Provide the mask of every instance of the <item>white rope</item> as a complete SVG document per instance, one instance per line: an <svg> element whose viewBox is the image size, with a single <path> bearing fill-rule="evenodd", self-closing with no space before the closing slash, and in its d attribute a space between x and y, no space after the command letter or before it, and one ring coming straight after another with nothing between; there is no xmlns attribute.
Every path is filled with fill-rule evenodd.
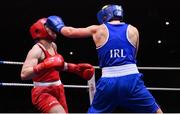
<svg viewBox="0 0 180 114"><path fill-rule="evenodd" d="M139 70L142 70L140 69L145 70L180 70L180 67L138 67ZM19 65L23 65L23 62L19 62L9 61L0 61L0 64L6 64ZM101 68L98 66L94 66L94 68L99 69Z"/></svg>
<svg viewBox="0 0 180 114"><path fill-rule="evenodd" d="M34 84L20 83L1 83L2 86L20 86L29 87L33 87L34 85ZM89 86L79 85L64 85L64 87L71 88L89 88Z"/></svg>
<svg viewBox="0 0 180 114"><path fill-rule="evenodd" d="M33 87L34 85L33 84L21 83L1 83L2 86L20 86L24 87L22 86L27 87ZM168 91L180 91L180 88L165 88L151 87L147 87L147 89L151 90L155 90ZM64 87L69 88L89 88L89 86L77 85L64 85Z"/></svg>
<svg viewBox="0 0 180 114"><path fill-rule="evenodd" d="M29 84L21 83L1 83L2 86L23 86L27 87L34 86L33 84Z"/></svg>
<svg viewBox="0 0 180 114"><path fill-rule="evenodd" d="M167 91L180 91L180 88L164 88L152 87L147 87L147 89L152 90Z"/></svg>
<svg viewBox="0 0 180 114"><path fill-rule="evenodd" d="M7 64L18 65L22 65L23 63L24 62L19 62L7 61L0 61L0 64Z"/></svg>
<svg viewBox="0 0 180 114"><path fill-rule="evenodd" d="M89 86L76 85L64 85L64 87L71 88L89 88Z"/></svg>
<svg viewBox="0 0 180 114"><path fill-rule="evenodd" d="M149 70L180 70L180 67L138 67L138 69Z"/></svg>

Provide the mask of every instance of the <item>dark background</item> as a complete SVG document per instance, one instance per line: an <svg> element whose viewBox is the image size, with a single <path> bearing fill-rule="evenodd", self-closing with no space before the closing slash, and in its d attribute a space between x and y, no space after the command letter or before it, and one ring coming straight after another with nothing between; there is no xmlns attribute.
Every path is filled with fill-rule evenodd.
<svg viewBox="0 0 180 114"><path fill-rule="evenodd" d="M66 25L77 27L85 27L93 24L97 24L96 14L103 5L110 4L119 4L123 6L124 10L124 21L135 26L139 29L140 37L140 46L138 56L138 66L179 67L180 65L180 39L178 35L179 29L179 11L180 9L176 1L150 0L111 0L107 1L103 0L7 0L0 3L0 61L18 61L23 62L25 59L28 52L34 44L29 33L29 28L37 19L51 15L58 15L62 17ZM72 62L76 63L83 62L88 62L97 67L98 63L95 46L91 38L83 39L69 39L59 35L56 42L58 46L58 52L62 54L67 62ZM31 105L31 96L30 98L31 87L14 87L0 86L0 112L39 112ZM179 78L180 71L174 70L140 70L144 75L144 80L147 87L180 87L180 76ZM89 101L88 90L84 89L65 88L69 110L69 112L86 112L89 106ZM164 112L180 112L180 91L151 91ZM21 65L10 65L0 64L1 73L0 80L1 82L16 83L31 83L31 81L21 81L20 76ZM71 74L63 73L62 76L62 80L64 84L87 85L86 81L78 77ZM96 81L100 75L100 70L96 70ZM123 112L120 108L115 112ZM169 21L169 25L164 24ZM161 43L157 42L161 39ZM73 51L73 55L69 54Z"/></svg>

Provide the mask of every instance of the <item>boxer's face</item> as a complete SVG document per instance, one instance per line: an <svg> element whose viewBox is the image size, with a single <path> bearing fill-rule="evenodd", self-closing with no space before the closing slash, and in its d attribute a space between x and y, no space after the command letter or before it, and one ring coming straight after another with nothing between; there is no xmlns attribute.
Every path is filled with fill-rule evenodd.
<svg viewBox="0 0 180 114"><path fill-rule="evenodd" d="M49 35L54 39L56 39L57 35L56 33L46 26L45 27L45 28Z"/></svg>

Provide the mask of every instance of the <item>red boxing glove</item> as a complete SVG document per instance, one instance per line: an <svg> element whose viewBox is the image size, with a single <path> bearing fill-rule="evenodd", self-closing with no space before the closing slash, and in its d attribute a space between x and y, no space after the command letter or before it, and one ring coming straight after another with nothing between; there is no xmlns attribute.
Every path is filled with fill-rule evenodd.
<svg viewBox="0 0 180 114"><path fill-rule="evenodd" d="M68 63L67 66L67 71L70 72L74 73L82 77L82 78L86 80L90 80L94 74L95 70L93 66L87 63L80 63L76 65L77 64Z"/></svg>
<svg viewBox="0 0 180 114"><path fill-rule="evenodd" d="M57 55L47 58L42 62L33 67L34 72L37 74L45 70L52 68L63 69L64 67L64 59L61 55L57 54Z"/></svg>

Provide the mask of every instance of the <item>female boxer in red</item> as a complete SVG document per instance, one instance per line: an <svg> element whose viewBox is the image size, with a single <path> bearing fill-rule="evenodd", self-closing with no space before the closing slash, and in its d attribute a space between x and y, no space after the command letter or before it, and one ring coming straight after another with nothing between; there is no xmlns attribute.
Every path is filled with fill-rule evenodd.
<svg viewBox="0 0 180 114"><path fill-rule="evenodd" d="M78 75L87 80L88 80L92 77L94 73L94 69L92 65L85 63L76 64L64 62L64 58L57 52L57 47L54 41L56 40L56 33L49 29L46 25L46 18L41 18L43 19L40 19L36 22L30 27L30 32L33 39L35 40L36 44L29 51L26 58L21 70L21 79L24 80L28 80L32 79L34 84L34 88L32 88L32 102L35 107L41 112L48 113L68 113L68 107L67 107L65 94L64 87L61 81L61 72L64 71L74 73Z"/></svg>

